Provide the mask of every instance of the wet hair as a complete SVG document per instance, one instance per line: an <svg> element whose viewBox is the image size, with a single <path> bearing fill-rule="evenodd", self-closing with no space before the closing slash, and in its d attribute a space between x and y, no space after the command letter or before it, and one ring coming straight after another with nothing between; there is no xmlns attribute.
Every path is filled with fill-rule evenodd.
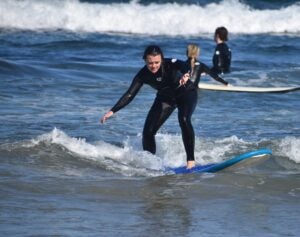
<svg viewBox="0 0 300 237"><path fill-rule="evenodd" d="M164 56L162 51L160 47L156 45L149 45L145 50L143 56L143 58L145 61L148 55L154 56L161 55L162 61L164 57Z"/></svg>
<svg viewBox="0 0 300 237"><path fill-rule="evenodd" d="M190 60L191 65L191 69L193 69L195 65L195 63L200 53L200 47L198 45L194 44L189 44L187 47L186 56L187 54L187 56Z"/></svg>
<svg viewBox="0 0 300 237"><path fill-rule="evenodd" d="M225 27L221 26L223 27L219 27L215 30L215 34L214 37L216 38L218 34L218 38L219 36L220 40L225 41L229 40L228 39L228 31Z"/></svg>
<svg viewBox="0 0 300 237"><path fill-rule="evenodd" d="M194 44L189 44L187 47L187 51L186 53L188 58L198 58L200 51L200 49L198 45Z"/></svg>

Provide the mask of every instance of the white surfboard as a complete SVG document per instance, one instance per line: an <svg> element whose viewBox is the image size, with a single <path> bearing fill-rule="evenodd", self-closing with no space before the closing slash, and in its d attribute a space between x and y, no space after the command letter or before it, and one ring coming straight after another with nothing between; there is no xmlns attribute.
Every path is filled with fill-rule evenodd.
<svg viewBox="0 0 300 237"><path fill-rule="evenodd" d="M300 87L257 87L237 86L232 86L234 85L227 86L220 84L219 84L199 83L198 86L200 89L211 90L222 91L241 92L245 92L264 93L280 93L293 91L300 90Z"/></svg>

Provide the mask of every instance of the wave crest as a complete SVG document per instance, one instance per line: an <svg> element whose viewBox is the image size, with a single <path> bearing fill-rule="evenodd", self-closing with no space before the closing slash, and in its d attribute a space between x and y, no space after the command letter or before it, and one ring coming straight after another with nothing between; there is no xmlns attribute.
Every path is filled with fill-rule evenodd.
<svg viewBox="0 0 300 237"><path fill-rule="evenodd" d="M157 134L157 154L153 155L142 150L140 143L141 138L140 135L127 138L122 146L110 144L100 140L94 143L89 143L83 138L78 138L69 136L62 131L55 128L50 133L43 134L32 140L15 143L4 144L0 145L0 153L8 155L12 157L22 154L36 159L38 157L43 160L55 160L59 167L64 167L69 158L81 166L80 162L91 163L93 167L95 166L127 176L158 176L166 174L165 167L177 167L186 165L184 148L182 144L181 136L177 135L161 134ZM215 140L196 139L195 155L197 163L203 165L211 163L215 163L232 158L243 153L267 147L273 150L272 156L277 163L289 170L300 169L298 168L300 162L299 153L299 138L292 137L288 137L278 140L251 142L233 136L231 137Z"/></svg>
<svg viewBox="0 0 300 237"><path fill-rule="evenodd" d="M136 1L132 1L129 3L113 3L109 4L93 3L84 3L77 0L59 1L60 0L48 1L26 0L21 1L15 0L2 0L0 4L2 11L0 18L0 28L9 28L33 30L53 30L60 29L73 31L94 32L109 33L114 32L118 33L156 35L195 35L213 33L216 27L223 25L227 26L231 33L244 33L248 34L267 33L291 33L298 34L300 31L300 4L295 4L279 9L268 9L262 10L254 9L247 5L237 0L225 0L218 3L211 3L203 6L192 4L164 3L165 4L152 3L148 5L143 5Z"/></svg>

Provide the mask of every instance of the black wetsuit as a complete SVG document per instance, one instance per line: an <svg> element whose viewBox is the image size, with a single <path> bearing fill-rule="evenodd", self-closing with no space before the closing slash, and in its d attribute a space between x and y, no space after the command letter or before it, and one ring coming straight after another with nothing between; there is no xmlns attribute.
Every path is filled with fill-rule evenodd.
<svg viewBox="0 0 300 237"><path fill-rule="evenodd" d="M205 73L209 75L216 80L226 85L229 83L225 81L214 72L210 70L208 66L198 61L195 62L194 69L191 69L190 59L186 61L186 65L191 73L190 78L184 86L179 87L176 91L176 99L178 107L178 115L179 121L182 131L183 141L187 155L187 160L194 160L194 153L195 139L194 130L191 121L191 117L195 109L197 104L198 94L198 83L200 82L201 74Z"/></svg>
<svg viewBox="0 0 300 237"><path fill-rule="evenodd" d="M230 72L231 60L231 51L227 44L223 42L224 43L217 44L217 46L216 46L213 58L213 64L212 71L219 74L228 73Z"/></svg>
<svg viewBox="0 0 300 237"><path fill-rule="evenodd" d="M187 160L194 160L194 132L191 123L191 116L195 108L197 99L197 92L193 83L190 81L184 86L179 86L179 81L182 75L188 72L188 66L186 62L172 59L164 59L164 61L158 72L154 74L148 70L147 66L145 66L137 73L128 89L111 110L115 113L130 103L139 91L143 84L147 84L157 90L157 94L154 102L147 116L143 131L143 149L155 154L156 150L155 135L161 126L167 119L175 109L178 106L178 116L179 122L182 132L183 141L187 155Z"/></svg>
<svg viewBox="0 0 300 237"><path fill-rule="evenodd" d="M227 85L228 83L219 76L218 75L215 71L211 70L208 66L203 63L199 61L196 61L195 63L194 70L190 69L191 73L190 81L193 82L195 88L198 88L198 83L200 82L201 74L204 73L208 74L210 76L217 81L223 84ZM187 65L190 65L190 59L186 61Z"/></svg>

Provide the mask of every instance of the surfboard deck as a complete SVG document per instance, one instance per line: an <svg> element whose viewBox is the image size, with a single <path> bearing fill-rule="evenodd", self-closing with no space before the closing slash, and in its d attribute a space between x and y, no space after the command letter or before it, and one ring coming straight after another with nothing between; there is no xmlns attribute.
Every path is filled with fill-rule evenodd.
<svg viewBox="0 0 300 237"><path fill-rule="evenodd" d="M183 167L171 168L170 167L166 168L166 171L170 173L177 174L199 173L204 172L215 172L226 169L238 169L245 168L257 165L262 162L269 158L269 157L272 153L271 149L263 148L265 149L261 149L245 153L225 161L218 163L214 163L201 166L202 165L198 165L192 168L193 169L187 169L184 165Z"/></svg>
<svg viewBox="0 0 300 237"><path fill-rule="evenodd" d="M220 91L239 92L243 92L262 93L280 93L289 92L293 91L300 90L300 87L256 87L236 86L232 86L234 85L226 86L221 84L217 84L201 83L201 81L198 85L198 86L200 89L211 90Z"/></svg>

